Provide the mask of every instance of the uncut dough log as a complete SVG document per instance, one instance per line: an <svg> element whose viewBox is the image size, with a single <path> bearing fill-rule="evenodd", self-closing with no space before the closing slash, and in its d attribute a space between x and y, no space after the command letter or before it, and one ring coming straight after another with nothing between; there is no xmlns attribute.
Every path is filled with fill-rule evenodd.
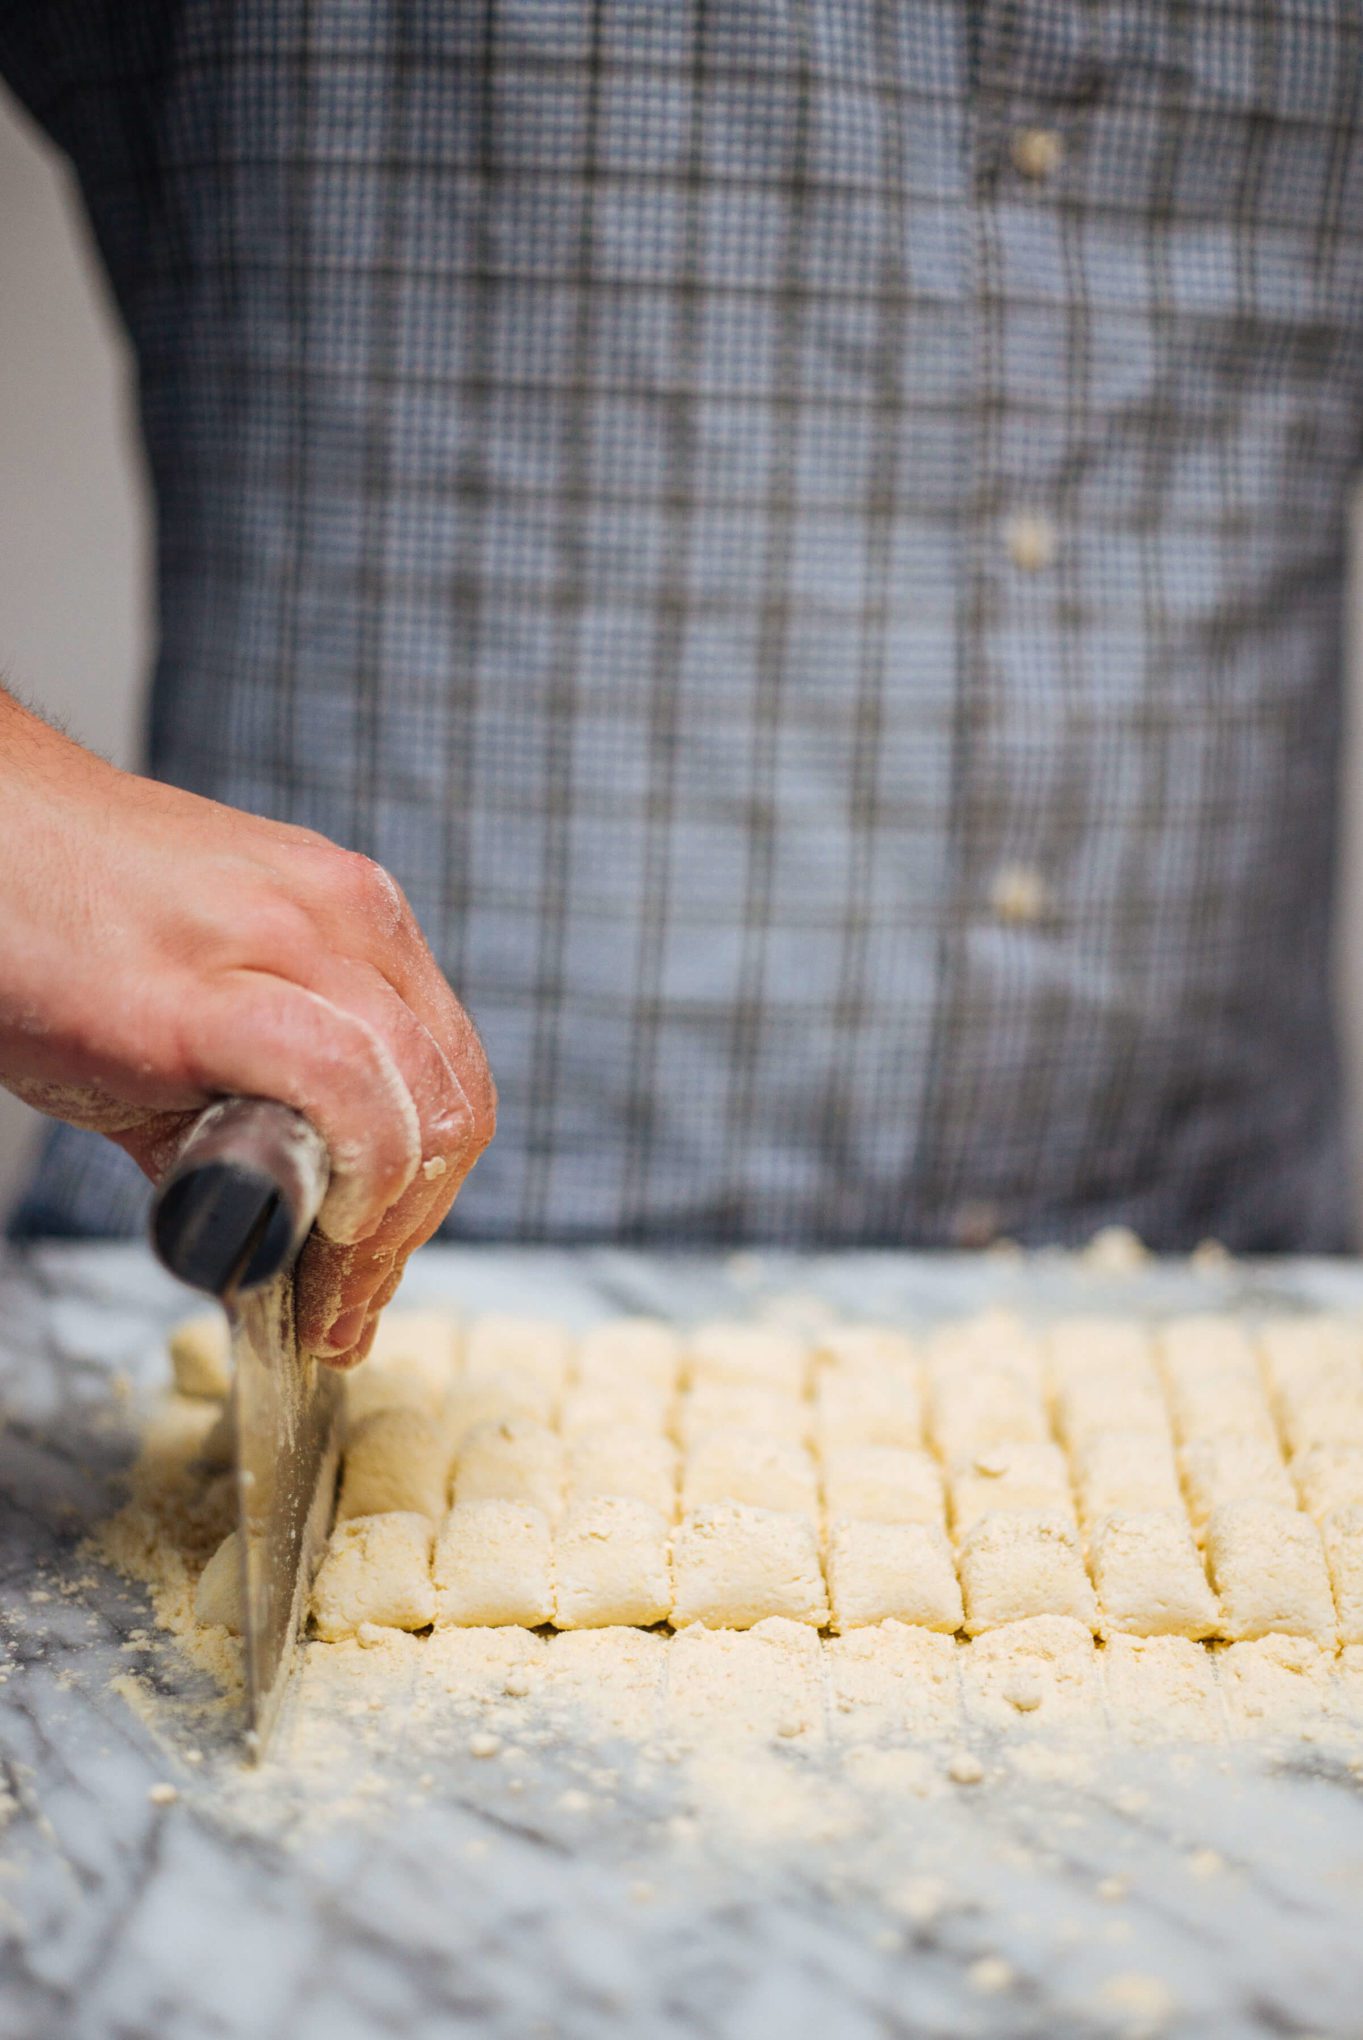
<svg viewBox="0 0 1363 2040"><path fill-rule="evenodd" d="M1118 1740L1124 1743L1223 1742L1227 1734L1211 1653L1187 1638L1176 1636L1137 1637L1115 1632L1108 1638L1100 1659L1104 1698Z"/></svg>
<svg viewBox="0 0 1363 2040"><path fill-rule="evenodd" d="M1060 1615L1049 1614L1016 1620L979 1637L960 1656L963 1697L966 1719L991 1728L1045 1730L1055 1726L1084 1727L1103 1732L1097 1655L1091 1631L1083 1622Z"/></svg>
<svg viewBox="0 0 1363 2040"><path fill-rule="evenodd" d="M805 1516L730 1504L705 1506L684 1516L673 1540L673 1625L699 1623L711 1627L746 1628L771 1615L822 1627L829 1614L814 1529Z"/></svg>
<svg viewBox="0 0 1363 2040"><path fill-rule="evenodd" d="M464 1372L472 1378L507 1375L536 1382L551 1408L556 1407L568 1380L573 1350L572 1338L563 1324L548 1319L504 1313L487 1313L474 1320L468 1334Z"/></svg>
<svg viewBox="0 0 1363 2040"><path fill-rule="evenodd" d="M433 1310L389 1310L383 1313L369 1358L345 1377L346 1405L351 1427L380 1408L411 1408L440 1420L451 1393L459 1360L462 1328L452 1314Z"/></svg>
<svg viewBox="0 0 1363 2040"><path fill-rule="evenodd" d="M762 1743L773 1739L818 1744L824 1735L820 1641L812 1629L787 1619L767 1618L742 1631L691 1626L679 1629L668 1648L668 1673L665 1715L668 1737L696 1747L729 1746L738 1738Z"/></svg>
<svg viewBox="0 0 1363 2040"><path fill-rule="evenodd" d="M562 1439L547 1427L529 1419L513 1419L479 1426L466 1437L455 1458L453 1500L457 1503L496 1499L526 1502L534 1506L553 1521L562 1510L566 1461Z"/></svg>
<svg viewBox="0 0 1363 2040"><path fill-rule="evenodd" d="M566 1499L569 1504L611 1495L629 1496L654 1508L670 1525L677 1512L678 1456L672 1441L654 1432L619 1424L578 1433L566 1439Z"/></svg>
<svg viewBox="0 0 1363 2040"><path fill-rule="evenodd" d="M884 1744L906 1735L914 1739L954 1738L963 1723L959 1671L960 1649L953 1637L890 1620L873 1627L855 1629L830 1639L825 1648L834 1738L839 1742Z"/></svg>
<svg viewBox="0 0 1363 2040"><path fill-rule="evenodd" d="M677 1333L660 1321L643 1317L612 1320L589 1328L580 1341L572 1378L582 1388L629 1394L645 1392L664 1402L670 1401L679 1380L682 1347Z"/></svg>
<svg viewBox="0 0 1363 2040"><path fill-rule="evenodd" d="M805 1395L812 1359L807 1341L784 1327L715 1320L696 1327L687 1340L683 1357L683 1379L692 1384L711 1382L766 1389L795 1399Z"/></svg>
<svg viewBox="0 0 1363 2040"><path fill-rule="evenodd" d="M1227 1503L1251 1499L1291 1509L1296 1505L1296 1496L1274 1436L1227 1434L1192 1438L1182 1447L1179 1457L1186 1505L1193 1525L1200 1535L1214 1512Z"/></svg>
<svg viewBox="0 0 1363 2040"><path fill-rule="evenodd" d="M1274 1633L1255 1640L1232 1643L1217 1653L1220 1687L1231 1739L1259 1739L1266 1730L1284 1730L1297 1737L1304 1730L1323 1729L1345 1716L1345 1695L1335 1677L1334 1651L1307 1637Z"/></svg>
<svg viewBox="0 0 1363 2040"><path fill-rule="evenodd" d="M1253 1500L1228 1503L1215 1512L1208 1523L1206 1542L1212 1582L1221 1602L1221 1634L1233 1641L1252 1640L1272 1633L1303 1636L1334 1645L1335 1612L1320 1531L1310 1517L1299 1511Z"/></svg>
<svg viewBox="0 0 1363 2040"><path fill-rule="evenodd" d="M668 1523L645 1503L629 1497L611 1496L573 1504L566 1512L556 1536L554 1551L554 1620L559 1629L596 1628L612 1625L648 1626L668 1619L672 1604Z"/></svg>
<svg viewBox="0 0 1363 2040"><path fill-rule="evenodd" d="M339 1521L396 1512L421 1514L437 1525L443 1517L447 1501L452 1452L448 1433L423 1411L399 1408L377 1410L356 1425L347 1443L337 1516Z"/></svg>
<svg viewBox="0 0 1363 2040"><path fill-rule="evenodd" d="M815 1433L822 1452L844 1447L875 1444L920 1449L923 1442L922 1398L916 1384L908 1375L888 1372L881 1375L850 1370L825 1372L820 1375L815 1402Z"/></svg>
<svg viewBox="0 0 1363 2040"><path fill-rule="evenodd" d="M1040 1615L1066 1616L1094 1628L1097 1614L1093 1591L1082 1563L1075 1531L1065 1517L1038 1512L994 1513L986 1516L966 1538L957 1556L964 1601L966 1633L975 1636L1010 1623Z"/></svg>
<svg viewBox="0 0 1363 2040"><path fill-rule="evenodd" d="M198 1398L225 1398L230 1386L230 1355L228 1326L221 1310L204 1310L183 1320L172 1329L168 1342L174 1386L177 1393Z"/></svg>
<svg viewBox="0 0 1363 2040"><path fill-rule="evenodd" d="M825 1509L828 1517L879 1523L917 1523L941 1529L945 1524L945 1507L942 1477L936 1462L924 1451L885 1445L862 1445L828 1451L824 1460L822 1480Z"/></svg>
<svg viewBox="0 0 1363 2040"><path fill-rule="evenodd" d="M828 1538L827 1579L832 1628L840 1631L876 1624L889 1619L954 1634L963 1624L962 1598L947 1540L941 1531L916 1522L841 1521L833 1522Z"/></svg>
<svg viewBox="0 0 1363 2040"><path fill-rule="evenodd" d="M802 1513L817 1521L819 1501L818 1477L811 1454L799 1443L757 1432L738 1430L712 1433L700 1439L687 1456L682 1475L681 1509L684 1514L709 1503L737 1502L762 1509Z"/></svg>
<svg viewBox="0 0 1363 2040"><path fill-rule="evenodd" d="M439 1625L482 1626L520 1625L530 1628L549 1621L553 1613L552 1531L547 1515L526 1502L494 1499L458 1503L450 1510L436 1543L432 1567L436 1601L434 1621Z"/></svg>
<svg viewBox="0 0 1363 2040"><path fill-rule="evenodd" d="M557 1632L546 1640L543 1703L551 1712L567 1717L574 1740L587 1743L622 1738L638 1742L661 1732L663 1725L663 1697L671 1642L653 1631L615 1626Z"/></svg>
<svg viewBox="0 0 1363 2040"><path fill-rule="evenodd" d="M1061 1515L1071 1522L1077 1522L1066 1459L1058 1446L1048 1443L1007 1444L985 1449L956 1464L948 1479L953 1531L958 1540L964 1538L981 1518L994 1511L1017 1512L1039 1511Z"/></svg>
<svg viewBox="0 0 1363 2040"><path fill-rule="evenodd" d="M232 1530L211 1555L196 1585L194 1604L196 1619L204 1625L220 1625L234 1634L241 1634L245 1628L242 1589L242 1558L239 1532Z"/></svg>
<svg viewBox="0 0 1363 2040"><path fill-rule="evenodd" d="M1327 1514L1321 1527L1338 1621L1341 1642L1346 1645L1363 1644L1363 1505L1354 1504L1336 1509Z"/></svg>
<svg viewBox="0 0 1363 2040"><path fill-rule="evenodd" d="M1106 1635L1118 1630L1141 1636L1180 1636L1195 1640L1218 1634L1218 1609L1182 1511L1110 1514L1098 1526L1092 1542L1091 1564L1100 1607L1100 1629Z"/></svg>
<svg viewBox="0 0 1363 2040"><path fill-rule="evenodd" d="M328 1642L354 1636L364 1624L414 1631L429 1625L435 1615L435 1591L431 1579L432 1526L425 1516L409 1512L392 1512L344 1520L334 1530L313 1586L311 1612L318 1634Z"/></svg>

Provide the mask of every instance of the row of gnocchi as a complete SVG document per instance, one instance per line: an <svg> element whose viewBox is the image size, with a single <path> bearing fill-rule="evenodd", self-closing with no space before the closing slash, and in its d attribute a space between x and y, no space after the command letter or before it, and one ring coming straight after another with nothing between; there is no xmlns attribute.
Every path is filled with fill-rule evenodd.
<svg viewBox="0 0 1363 2040"><path fill-rule="evenodd" d="M1041 1613L1067 1616L1101 1632L1242 1638L1276 1632L1349 1642L1363 1638L1363 1332L1338 1320L1285 1319L1252 1332L1230 1318L1192 1317L1152 1331L1127 1321L1070 1319L1038 1333L997 1312L942 1327L918 1344L897 1331L845 1326L807 1341L777 1326L712 1324L683 1338L657 1322L618 1320L574 1341L560 1324L497 1315L477 1319L466 1334L444 1314L404 1313L385 1319L376 1353L350 1384L352 1425L332 1550L317 1584L321 1633L346 1634L361 1621L425 1623L750 1623L772 1614L844 1630L890 1618L974 1635ZM194 1384L182 1339L176 1380Z"/></svg>

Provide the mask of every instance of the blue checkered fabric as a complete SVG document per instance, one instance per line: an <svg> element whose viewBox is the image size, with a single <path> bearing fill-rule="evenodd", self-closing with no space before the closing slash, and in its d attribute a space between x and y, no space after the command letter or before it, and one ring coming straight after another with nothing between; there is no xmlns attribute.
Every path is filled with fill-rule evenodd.
<svg viewBox="0 0 1363 2040"><path fill-rule="evenodd" d="M1213 1232L1239 1248L1336 1247L1346 1227L1328 977L1346 491L1363 427L1363 56L1357 12L1326 0L519 0L0 0L0 67L74 162L133 344L159 513L160 635L149 765L196 791L323 830L391 867L484 1034L502 1093L501 1133L456 1208L454 1233L492 1239L940 1244L1004 1231L1035 1241L1122 1219L1169 1246ZM144 1193L111 1150L64 1130L50 1144L20 1229L107 1232L137 1225Z"/></svg>

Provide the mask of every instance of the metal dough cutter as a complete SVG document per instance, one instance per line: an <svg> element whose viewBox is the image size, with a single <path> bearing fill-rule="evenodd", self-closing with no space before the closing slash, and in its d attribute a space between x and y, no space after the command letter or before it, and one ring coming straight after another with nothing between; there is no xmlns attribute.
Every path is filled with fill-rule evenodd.
<svg viewBox="0 0 1363 2040"><path fill-rule="evenodd" d="M248 1749L255 1760L263 1755L292 1669L314 1573L330 1527L339 1455L343 1393L340 1375L299 1351L294 1320L294 1266L325 1195L330 1170L325 1146L310 1124L286 1106L268 1100L228 1099L211 1106L198 1119L154 1198L150 1236L159 1259L181 1280L220 1299L229 1316L233 1366L232 1396L242 1573Z"/></svg>

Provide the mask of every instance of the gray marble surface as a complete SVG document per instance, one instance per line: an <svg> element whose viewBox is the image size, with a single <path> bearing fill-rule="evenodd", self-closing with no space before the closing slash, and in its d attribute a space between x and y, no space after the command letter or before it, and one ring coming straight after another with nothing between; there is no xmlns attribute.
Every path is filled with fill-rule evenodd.
<svg viewBox="0 0 1363 2040"><path fill-rule="evenodd" d="M176 1714L205 1696L149 1633L146 1596L92 1563L81 1540L114 1503L142 1404L164 1381L161 1336L185 1301L136 1249L50 1249L0 1263L0 1768L0 2034L323 2037L381 2034L802 2036L1169 2033L1363 2035L1363 1783L1339 1748L1279 1747L1256 1753L1114 1752L1068 1776L999 1762L980 1787L866 1811L855 1833L776 1850L705 1832L681 1807L682 1779L633 1771L609 1750L539 1749L513 1792L504 1766L477 1762L455 1736L436 1762L393 1741L368 1784L373 1803L318 1810L287 1766L243 1773L229 1720ZM615 1254L438 1253L421 1256L403 1298L550 1310L582 1322L607 1310L659 1309L690 1317L798 1287L854 1312L925 1318L1003 1296L1044 1308L1363 1300L1357 1268L1305 1264L1200 1277L1179 1266L1113 1281L1071 1266L847 1256L809 1264L665 1262ZM130 1670L165 1694L164 1719L133 1710L109 1681ZM928 1878L940 1895L930 1919L904 1897ZM172 1804L148 1797L158 1782L177 1787Z"/></svg>

